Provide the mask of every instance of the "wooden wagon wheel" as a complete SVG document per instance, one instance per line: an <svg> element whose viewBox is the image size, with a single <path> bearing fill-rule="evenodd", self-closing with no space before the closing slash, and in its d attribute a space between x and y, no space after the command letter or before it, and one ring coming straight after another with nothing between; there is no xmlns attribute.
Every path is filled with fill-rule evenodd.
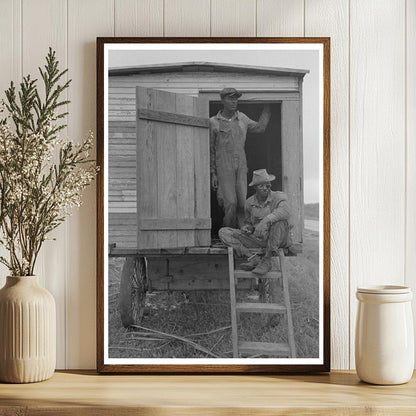
<svg viewBox="0 0 416 416"><path fill-rule="evenodd" d="M140 323L144 313L147 284L146 267L146 261L144 257L127 257L122 270L120 286L119 306L122 323L124 327Z"/></svg>

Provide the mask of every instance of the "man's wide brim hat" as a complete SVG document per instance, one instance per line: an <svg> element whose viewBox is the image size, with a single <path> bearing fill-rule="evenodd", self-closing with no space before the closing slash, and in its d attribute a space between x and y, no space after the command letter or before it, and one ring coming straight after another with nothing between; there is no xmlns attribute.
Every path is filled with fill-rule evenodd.
<svg viewBox="0 0 416 416"><path fill-rule="evenodd" d="M239 98L240 97L242 96L242 93L238 91L234 88L228 87L230 88L224 88L224 89L220 91L220 96L222 100L225 96L230 96Z"/></svg>
<svg viewBox="0 0 416 416"><path fill-rule="evenodd" d="M253 177L251 182L248 186L253 186L258 185L264 183L270 182L276 179L274 175L269 175L266 170L267 169L260 169L258 170L254 170L253 173Z"/></svg>

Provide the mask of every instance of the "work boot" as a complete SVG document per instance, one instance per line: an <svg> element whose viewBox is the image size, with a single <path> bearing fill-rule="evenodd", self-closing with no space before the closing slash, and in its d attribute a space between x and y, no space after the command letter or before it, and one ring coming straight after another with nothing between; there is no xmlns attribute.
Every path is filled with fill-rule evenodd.
<svg viewBox="0 0 416 416"><path fill-rule="evenodd" d="M261 258L257 255L256 255L252 257L246 262L239 265L240 269L246 271L251 271L261 262Z"/></svg>
<svg viewBox="0 0 416 416"><path fill-rule="evenodd" d="M259 275L263 275L270 271L272 267L271 257L265 257L251 272Z"/></svg>
<svg viewBox="0 0 416 416"><path fill-rule="evenodd" d="M296 255L302 253L303 249L302 246L303 245L299 243L295 243L293 244L287 248L288 252L292 254L292 255Z"/></svg>

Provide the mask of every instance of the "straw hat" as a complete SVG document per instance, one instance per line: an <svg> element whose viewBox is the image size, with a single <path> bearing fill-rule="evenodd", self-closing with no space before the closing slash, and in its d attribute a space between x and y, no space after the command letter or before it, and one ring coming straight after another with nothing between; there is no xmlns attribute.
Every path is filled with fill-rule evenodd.
<svg viewBox="0 0 416 416"><path fill-rule="evenodd" d="M270 182L276 179L274 175L269 175L266 170L267 169L260 169L258 170L254 170L253 173L253 177L251 182L248 186L253 186L261 184L266 182Z"/></svg>

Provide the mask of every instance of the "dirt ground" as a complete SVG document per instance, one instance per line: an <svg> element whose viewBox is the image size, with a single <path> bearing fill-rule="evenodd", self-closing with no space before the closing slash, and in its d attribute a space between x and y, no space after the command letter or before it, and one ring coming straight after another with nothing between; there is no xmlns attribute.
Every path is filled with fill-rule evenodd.
<svg viewBox="0 0 416 416"><path fill-rule="evenodd" d="M127 329L122 326L118 309L118 297L121 271L124 259L111 258L109 268L109 358L208 358L215 357L232 358L230 305L229 291L159 292L147 293L145 314L139 328L131 328ZM295 257L288 257L289 287L291 299L297 357L314 358L319 357L319 312L318 233L306 229L304 235L303 253ZM240 338L248 341L283 342L287 341L287 327L285 320L275 316L255 314L242 314L239 329ZM238 301L258 302L258 294L256 290L238 292ZM165 333L186 339L171 338Z"/></svg>

